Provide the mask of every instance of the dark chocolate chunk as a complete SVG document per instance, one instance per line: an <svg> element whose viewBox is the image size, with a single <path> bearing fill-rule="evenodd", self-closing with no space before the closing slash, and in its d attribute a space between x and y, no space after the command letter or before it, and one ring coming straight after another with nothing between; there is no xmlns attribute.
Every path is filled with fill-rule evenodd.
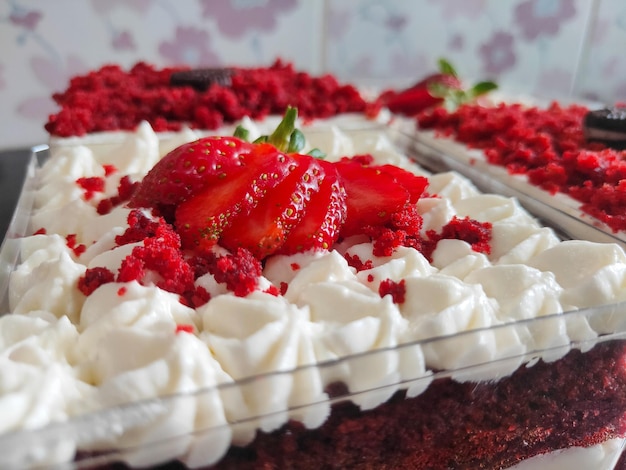
<svg viewBox="0 0 626 470"><path fill-rule="evenodd" d="M203 68L201 69L193 69L175 72L170 76L170 84L173 86L190 86L199 91L204 91L212 84L217 84L226 87L231 85L231 78L233 73L233 69L223 68Z"/></svg>
<svg viewBox="0 0 626 470"><path fill-rule="evenodd" d="M622 149L626 148L626 107L612 107L591 111L587 113L583 121L583 129L585 137L588 141L595 142L600 142L610 147L617 149Z"/></svg>

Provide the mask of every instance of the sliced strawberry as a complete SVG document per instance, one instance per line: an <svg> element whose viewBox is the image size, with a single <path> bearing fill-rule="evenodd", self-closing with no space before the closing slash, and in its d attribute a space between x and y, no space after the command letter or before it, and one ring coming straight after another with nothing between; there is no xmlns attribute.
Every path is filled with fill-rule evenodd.
<svg viewBox="0 0 626 470"><path fill-rule="evenodd" d="M267 192L256 207L247 215L242 214L235 219L232 225L224 230L219 244L233 251L242 247L248 249L257 259L262 259L278 251L284 243L289 233L298 223L305 213L311 199L319 191L319 181L323 178L324 174L320 161L310 156L296 155L289 157L289 175L279 184Z"/></svg>
<svg viewBox="0 0 626 470"><path fill-rule="evenodd" d="M340 180L337 170L333 164L323 161L319 161L324 170L324 177L320 184L318 192L312 195L310 203L306 208L304 216L289 234L280 251L285 254L291 254L311 250L329 250L337 240L346 217L347 210L346 201L346 193Z"/></svg>
<svg viewBox="0 0 626 470"><path fill-rule="evenodd" d="M160 160L148 173L144 178L129 203L129 207L155 207L176 205L188 199L190 195L201 192L206 188L226 178L233 178L242 168L246 157L254 148L253 144L235 137L207 137L183 145L173 150Z"/></svg>
<svg viewBox="0 0 626 470"><path fill-rule="evenodd" d="M409 192L396 181L394 177L375 167L364 166L359 163L350 161L339 161L335 165L346 193L347 212L346 219L340 235L344 237L361 233L364 226L375 226L382 225L388 222L393 214L406 206L410 200Z"/></svg>
<svg viewBox="0 0 626 470"><path fill-rule="evenodd" d="M175 210L175 226L180 236L183 247L202 251L209 249L216 244L224 230L229 227L239 215L245 216L251 212L268 192L280 184L289 174L289 159L269 144L258 144L253 153L246 157L246 164L241 167L237 173L224 178L180 204Z"/></svg>
<svg viewBox="0 0 626 470"><path fill-rule="evenodd" d="M408 171L393 165L385 164L386 165L375 166L373 167L393 177L395 181L399 184L408 192L410 197L409 202L413 204L417 202L424 192L428 184L428 179L424 177L416 175Z"/></svg>
<svg viewBox="0 0 626 470"><path fill-rule="evenodd" d="M443 99L439 97L434 97L427 88L414 88L395 94L387 98L386 103L387 108L391 111L398 114L403 114L409 116L414 115L425 109L432 107L441 103Z"/></svg>
<svg viewBox="0 0 626 470"><path fill-rule="evenodd" d="M497 88L496 84L490 81L479 82L469 88L465 88L452 65L444 59L438 59L439 72L427 76L411 86L401 91L389 90L383 91L378 98L379 102L395 113L413 116L426 109L442 104L449 109L453 109L464 103L470 102L477 97Z"/></svg>

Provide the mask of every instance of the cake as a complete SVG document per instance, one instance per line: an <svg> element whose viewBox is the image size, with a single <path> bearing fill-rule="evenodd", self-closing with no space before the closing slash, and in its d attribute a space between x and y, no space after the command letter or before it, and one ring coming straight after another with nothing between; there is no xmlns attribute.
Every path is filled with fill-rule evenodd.
<svg viewBox="0 0 626 470"><path fill-rule="evenodd" d="M558 226L568 235L626 244L626 194L625 190L626 172L618 129L623 125L618 117L624 114L619 108L598 110L586 105L572 104L494 101L464 105L451 112L443 108L425 110L417 116L417 128L415 135L424 157L442 160L433 153L442 154L459 170L467 174L474 172L499 183L521 197L544 206L543 215L555 219L562 219Z"/></svg>
<svg viewBox="0 0 626 470"><path fill-rule="evenodd" d="M174 129L154 116L129 126L52 139L49 154L28 179L21 206L27 206L28 227L21 238L4 241L3 260L19 246L19 260L11 268L5 315L0 318L0 467L74 464L83 468L174 466L196 468L517 468L614 468L626 438L626 391L625 348L626 254L618 244L560 238L510 197L480 192L470 180L455 172L432 173L409 158L411 140L374 117L368 104L355 114L332 119L309 115L297 120L295 108L288 108L283 121L271 113L221 123L213 132L179 121ZM204 92L230 86L236 75L207 72L212 83Z"/></svg>

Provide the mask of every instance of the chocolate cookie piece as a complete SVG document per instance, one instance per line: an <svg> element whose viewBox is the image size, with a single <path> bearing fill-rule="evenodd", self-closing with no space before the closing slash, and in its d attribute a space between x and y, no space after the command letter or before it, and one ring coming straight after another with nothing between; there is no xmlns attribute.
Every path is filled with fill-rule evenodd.
<svg viewBox="0 0 626 470"><path fill-rule="evenodd" d="M583 129L585 137L588 141L600 142L612 148L618 149L622 149L626 148L626 107L610 107L602 109L591 111L585 115L583 122Z"/></svg>
<svg viewBox="0 0 626 470"><path fill-rule="evenodd" d="M203 68L199 69L193 69L175 72L170 76L170 84L173 86L190 86L199 91L204 91L213 83L226 87L231 85L231 78L233 73L233 69L223 68Z"/></svg>

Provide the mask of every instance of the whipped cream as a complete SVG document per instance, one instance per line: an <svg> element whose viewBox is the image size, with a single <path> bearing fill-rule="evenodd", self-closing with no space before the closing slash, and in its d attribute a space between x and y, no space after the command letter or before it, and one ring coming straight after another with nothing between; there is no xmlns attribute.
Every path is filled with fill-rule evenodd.
<svg viewBox="0 0 626 470"><path fill-rule="evenodd" d="M78 139L54 143L51 157L38 172L38 187L31 219L31 233L22 240L21 261L12 273L9 298L10 310L0 321L0 414L7 417L0 425L0 432L39 428L133 403L155 403L145 419L81 438L81 449L120 449L121 458L134 465L150 465L178 457L191 467L216 463L232 444L245 445L252 440L257 429L272 431L295 418L311 429L320 426L331 412L326 387L336 381L346 384L352 401L363 409L375 408L402 387L412 397L425 391L437 370L447 370L454 379L464 381L497 380L531 359L557 360L569 351L572 341L591 341L599 334L613 331L617 324L565 314L571 310L626 300L626 256L620 246L583 241L561 241L551 229L541 226L515 199L480 193L469 180L452 171L429 176L428 193L416 203L423 220L422 232L438 231L454 217L468 217L493 224L492 253L478 253L461 240L441 240L429 260L416 249L400 247L389 257L375 256L372 243L359 237L346 240L331 251L274 256L266 262L257 292L238 298L208 273L195 282L211 293L211 301L196 309L183 305L177 295L165 292L149 281L104 284L87 297L77 289L77 281L87 268L104 267L115 272L137 243L115 247L115 237L124 231L129 210L119 206L107 215L98 215L96 205L112 195L124 174L136 182L170 149L199 135L188 129L161 139L145 122L133 133L124 133L120 141L101 146ZM398 151L388 135L376 126L366 130L304 125L310 147L324 149L330 162L350 154L371 153L379 163L392 163L421 175L429 174ZM105 191L87 199L75 180L84 177L104 177ZM378 293L382 281L404 282L406 293L402 304ZM264 134L275 124L271 119L261 122L244 121L252 136ZM60 463L67 453L41 450L38 463ZM346 255L372 263L358 273L346 260ZM69 247L68 235L86 247L81 254ZM265 293L269 286L285 286L284 296ZM118 172L106 177L103 165L114 165ZM141 447L162 440L164 445Z"/></svg>

